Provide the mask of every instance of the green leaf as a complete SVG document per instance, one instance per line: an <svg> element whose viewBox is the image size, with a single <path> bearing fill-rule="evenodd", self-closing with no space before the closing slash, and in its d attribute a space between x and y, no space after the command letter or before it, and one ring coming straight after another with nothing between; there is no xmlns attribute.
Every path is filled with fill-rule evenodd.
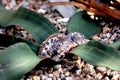
<svg viewBox="0 0 120 80"><path fill-rule="evenodd" d="M27 9L20 7L22 8L20 8L16 11L12 11L12 12L4 10L0 10L0 26L1 24L4 28L5 27L9 25L20 25L24 27L27 31L31 33L34 38L40 43L41 43L52 34L56 33L57 31L57 30L51 22L47 19L39 14L37 14L37 13Z"/></svg>
<svg viewBox="0 0 120 80"><path fill-rule="evenodd" d="M116 42L110 45L110 46L115 48L119 50L120 50L120 39L116 40L118 41L114 41Z"/></svg>
<svg viewBox="0 0 120 80"><path fill-rule="evenodd" d="M82 16L83 12L84 11L79 11L75 13L71 18L67 25L68 30L72 32L79 32L84 34L88 39L92 38L93 35L100 32L101 29L99 25L98 25L94 22L91 20L84 19Z"/></svg>
<svg viewBox="0 0 120 80"><path fill-rule="evenodd" d="M13 44L20 42L24 42L29 45L32 50L37 54L38 53L39 45L37 43L24 39L16 38L13 36L8 35L4 34L0 34L0 46L7 47Z"/></svg>
<svg viewBox="0 0 120 80"><path fill-rule="evenodd" d="M120 52L118 50L106 45L99 42L93 41L91 41L86 44L80 46L71 51L73 53L74 53L82 58L89 63L94 65L107 67L113 69L113 70L117 70L120 71L120 67L119 69L120 64L117 63L120 63Z"/></svg>
<svg viewBox="0 0 120 80"><path fill-rule="evenodd" d="M33 50L36 55L38 54L39 49L39 45L37 43L24 39L17 38L16 40L15 38L15 43L21 42L25 42L28 46L29 44L29 47Z"/></svg>
<svg viewBox="0 0 120 80"><path fill-rule="evenodd" d="M32 50L31 50L27 44L23 43L19 43L17 44L16 44L4 49L5 50L0 51L0 79L3 80L15 80L19 78L23 75L28 72L33 68L40 62L40 58L34 54Z"/></svg>

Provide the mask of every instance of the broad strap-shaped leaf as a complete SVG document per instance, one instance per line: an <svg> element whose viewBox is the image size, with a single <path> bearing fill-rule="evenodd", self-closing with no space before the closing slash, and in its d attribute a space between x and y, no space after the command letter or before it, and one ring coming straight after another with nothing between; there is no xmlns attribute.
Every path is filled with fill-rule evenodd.
<svg viewBox="0 0 120 80"><path fill-rule="evenodd" d="M29 46L37 56L39 49L39 45L37 43L24 39L16 38L15 41L15 43L21 42L25 42L28 46L29 44Z"/></svg>
<svg viewBox="0 0 120 80"><path fill-rule="evenodd" d="M25 39L17 38L16 37L4 34L0 34L0 46L7 47L13 44L20 42L24 42L29 45L29 46L37 55L39 48L39 44L36 43Z"/></svg>
<svg viewBox="0 0 120 80"><path fill-rule="evenodd" d="M116 40L118 41L114 41L116 42L110 45L110 46L115 48L119 50L120 50L120 39Z"/></svg>
<svg viewBox="0 0 120 80"><path fill-rule="evenodd" d="M120 52L118 50L111 47L103 44L99 42L93 41L91 41L86 44L80 46L71 51L73 53L74 53L82 58L89 63L94 65L107 67L113 69L113 70L117 70L120 71L120 63L119 65L120 61Z"/></svg>
<svg viewBox="0 0 120 80"><path fill-rule="evenodd" d="M90 37L91 39L93 35L100 32L101 29L99 25L98 25L94 22L91 20L84 19L82 16L83 12L83 11L79 11L75 13L71 18L67 25L68 30L72 32L79 32L84 34L89 40Z"/></svg>
<svg viewBox="0 0 120 80"><path fill-rule="evenodd" d="M34 54L32 50L31 50L27 44L23 43L19 43L17 44L16 44L4 49L5 50L0 51L0 80L16 80L26 73L28 72L33 68L40 62L40 58Z"/></svg>
<svg viewBox="0 0 120 80"><path fill-rule="evenodd" d="M22 8L20 8L16 11L12 11L0 10L0 26L1 24L4 28L5 27L9 25L20 25L24 27L27 31L31 33L34 38L40 43L41 43L52 34L56 33L57 31L57 30L51 22L47 19L39 14L37 14L37 13L27 9L20 7Z"/></svg>

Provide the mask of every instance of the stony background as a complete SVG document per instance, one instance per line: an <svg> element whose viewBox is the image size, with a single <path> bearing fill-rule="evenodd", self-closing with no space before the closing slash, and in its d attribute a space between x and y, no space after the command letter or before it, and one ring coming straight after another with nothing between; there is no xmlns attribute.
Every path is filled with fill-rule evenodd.
<svg viewBox="0 0 120 80"><path fill-rule="evenodd" d="M105 67L98 66L94 66L90 64L89 64L79 57L71 53L67 55L66 56L66 57L61 60L62 61L56 62L50 59L46 59L42 61L32 70L21 78L18 80L120 80L120 72L109 69ZM1 0L6 9L11 10L15 10L22 6L32 10L46 17L54 24L55 24L56 28L58 28L60 32L64 32L66 29L66 27L65 27L69 19L70 18L65 18L56 10L51 6L45 4L49 4L49 1L47 0ZM107 44L111 44L119 38L120 38L120 27L118 26L116 26L112 23L107 24L103 21L100 23L103 27L104 25L103 29L100 34L95 34L97 35L93 36L93 39L101 42ZM35 41L30 34L26 31L20 26L12 26L12 28L5 29L1 27L0 29L0 33L3 34L16 35L14 36L24 38Z"/></svg>

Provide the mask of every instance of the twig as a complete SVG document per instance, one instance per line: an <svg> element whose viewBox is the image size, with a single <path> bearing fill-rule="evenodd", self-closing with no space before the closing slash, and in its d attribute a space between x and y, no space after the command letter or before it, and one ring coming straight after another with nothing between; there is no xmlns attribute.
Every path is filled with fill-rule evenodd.
<svg viewBox="0 0 120 80"><path fill-rule="evenodd" d="M53 2L48 5L52 6L63 5L71 5L75 6L79 8L81 8L88 11L92 12L99 15L106 16L102 13L101 13L98 11L92 8L86 6L82 4L77 2L72 1L70 2Z"/></svg>
<svg viewBox="0 0 120 80"><path fill-rule="evenodd" d="M87 11L92 12L99 15L104 16L106 16L104 13L100 12L97 10L93 8L85 6L85 5L75 2L71 2L71 4L79 8L81 8Z"/></svg>
<svg viewBox="0 0 120 80"><path fill-rule="evenodd" d="M91 7L97 10L101 13L103 13L102 16L103 14L109 16L107 17L112 17L120 20L120 11L115 9L109 8L111 7L102 3L97 2L94 0L86 0L90 2L87 2L83 0L76 0L80 3L84 3L87 7L89 5Z"/></svg>
<svg viewBox="0 0 120 80"><path fill-rule="evenodd" d="M87 11L92 12L98 15L106 17L112 20L112 21L116 20L120 20L120 11L119 10L110 8L110 6L104 4L99 2L97 2L94 0L75 0L78 2L73 1L69 2L57 2L51 3L49 4L53 6L58 5L73 5L79 8L81 8Z"/></svg>

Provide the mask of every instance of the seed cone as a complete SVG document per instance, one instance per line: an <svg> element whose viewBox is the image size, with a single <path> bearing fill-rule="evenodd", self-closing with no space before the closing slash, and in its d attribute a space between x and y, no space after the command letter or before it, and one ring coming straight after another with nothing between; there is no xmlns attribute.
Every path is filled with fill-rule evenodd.
<svg viewBox="0 0 120 80"><path fill-rule="evenodd" d="M59 33L57 33L52 35L40 45L40 47L38 55L43 58L51 58L56 61L58 61L65 57L66 54L68 53L74 48L81 44L83 44L87 42L88 42L88 41L83 34L75 32L71 32L67 34Z"/></svg>

